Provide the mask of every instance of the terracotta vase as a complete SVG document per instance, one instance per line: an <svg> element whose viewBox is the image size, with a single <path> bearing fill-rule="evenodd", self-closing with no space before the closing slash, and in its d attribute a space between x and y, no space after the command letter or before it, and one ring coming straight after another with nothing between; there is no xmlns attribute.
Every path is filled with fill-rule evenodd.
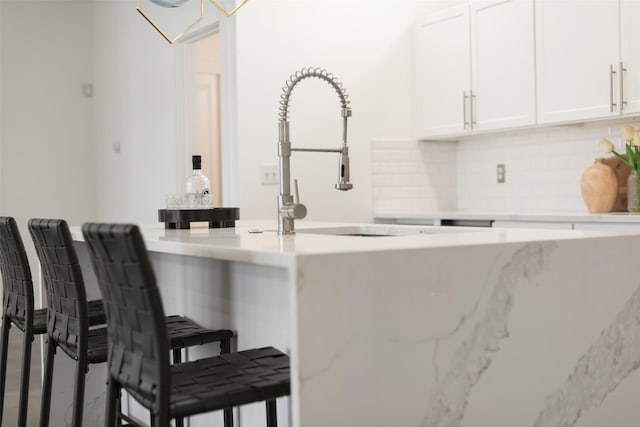
<svg viewBox="0 0 640 427"><path fill-rule="evenodd" d="M583 174L581 183L582 195L584 201L589 211L594 213L613 212L626 212L628 209L628 193L627 189L628 183L628 178L631 172L631 168L617 157L609 157L596 159L593 165L588 168ZM611 198L615 199L611 205Z"/></svg>
<svg viewBox="0 0 640 427"><path fill-rule="evenodd" d="M618 194L618 179L612 168L604 163L604 159L596 159L594 164L585 170L581 179L581 191L583 199L589 211L593 213L611 212L614 207Z"/></svg>

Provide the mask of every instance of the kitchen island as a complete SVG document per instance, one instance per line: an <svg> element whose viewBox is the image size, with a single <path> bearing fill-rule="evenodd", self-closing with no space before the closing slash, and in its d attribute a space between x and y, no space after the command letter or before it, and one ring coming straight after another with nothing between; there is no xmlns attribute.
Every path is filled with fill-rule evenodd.
<svg viewBox="0 0 640 427"><path fill-rule="evenodd" d="M640 235L588 231L482 229L447 227L369 226L352 227L299 221L296 236L277 236L274 222L238 222L236 228L216 229L165 230L162 225L141 227L157 276L167 314L182 313L207 326L231 328L238 332L236 348L272 345L290 353L292 364L292 397L277 401L281 426L488 426L496 427L573 425L583 427L640 425L640 411L635 400L640 392L640 283L637 256L640 252ZM93 366L89 376L86 423L97 426L102 415L105 369ZM256 404L241 408L235 425L264 426L264 405ZM72 232L86 273L90 297L97 290L79 227ZM214 413L192 418L190 426L222 425L222 414ZM210 355L215 347L189 350L189 359Z"/></svg>

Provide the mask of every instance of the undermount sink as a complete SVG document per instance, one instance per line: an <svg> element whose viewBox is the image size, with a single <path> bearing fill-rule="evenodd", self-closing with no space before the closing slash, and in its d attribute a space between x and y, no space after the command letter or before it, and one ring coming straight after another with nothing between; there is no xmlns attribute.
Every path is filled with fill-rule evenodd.
<svg viewBox="0 0 640 427"><path fill-rule="evenodd" d="M466 232L473 232L483 230L479 228L458 227L422 226L413 226L393 225L375 224L373 225L363 225L345 226L316 228L298 229L295 233L304 234L314 234L339 236L376 237L404 236L417 235L444 234Z"/></svg>

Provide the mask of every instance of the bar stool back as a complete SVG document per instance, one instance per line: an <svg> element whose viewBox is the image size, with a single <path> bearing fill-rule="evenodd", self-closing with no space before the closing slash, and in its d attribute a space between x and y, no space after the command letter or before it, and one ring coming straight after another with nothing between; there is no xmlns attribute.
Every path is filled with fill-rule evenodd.
<svg viewBox="0 0 640 427"><path fill-rule="evenodd" d="M9 333L12 324L16 325L24 334L18 420L18 426L26 426L29 389L32 342L35 334L44 334L46 330L46 309L34 310L34 296L31 272L26 253L17 225L13 217L0 217L0 269L2 278L3 294L2 317L2 329L0 343L0 425L2 422L6 379L7 357Z"/></svg>
<svg viewBox="0 0 640 427"><path fill-rule="evenodd" d="M259 401L267 401L267 426L277 426L275 399L290 393L289 356L271 347L242 351L170 366L167 351L169 347L161 298L141 234L137 226L128 224L94 224L84 224L82 229L85 240L90 248L93 264L105 305L109 338L109 389L107 399L106 427L113 427L117 419L117 397L122 387L152 413L152 426L167 427L171 418L188 416Z"/></svg>
<svg viewBox="0 0 640 427"><path fill-rule="evenodd" d="M30 219L29 230L33 239L42 270L44 284L46 289L48 307L47 330L48 341L46 350L40 421L42 427L49 426L54 360L57 347L62 349L65 354L76 361L72 423L72 427L82 427L85 384L85 376L90 364L107 362L107 343L106 328L90 329L89 310L81 268L66 221L58 219Z"/></svg>
<svg viewBox="0 0 640 427"><path fill-rule="evenodd" d="M88 350L86 362L91 363L107 362L107 343L106 328L90 329L86 338L74 331L84 331L76 315L82 313L82 301L86 299L82 272L67 223L60 219L32 219L29 225L44 273L48 295L54 302L56 319L51 318L50 329L59 337L64 336L56 330L66 327L72 336L79 338L69 343L67 338L55 338L54 352L56 346L60 346L68 355L78 361L76 375L74 403L75 425L81 425L84 388L84 375L79 368L87 363L82 361L82 343L86 341ZM174 363L181 361L181 349L212 343L219 343L221 353L229 352L234 334L231 330L206 328L186 317L178 315L172 315L164 318ZM53 356L47 358L45 377L41 421L43 426L48 421L53 364ZM89 326L95 325L93 303L99 303L102 316L100 324L104 325L106 321L102 300L89 301ZM232 411L225 411L225 421L232 425ZM135 424L134 420L123 413L119 416L131 425ZM184 426L182 419L176 417L176 427ZM74 330L68 327L69 319L76 323Z"/></svg>

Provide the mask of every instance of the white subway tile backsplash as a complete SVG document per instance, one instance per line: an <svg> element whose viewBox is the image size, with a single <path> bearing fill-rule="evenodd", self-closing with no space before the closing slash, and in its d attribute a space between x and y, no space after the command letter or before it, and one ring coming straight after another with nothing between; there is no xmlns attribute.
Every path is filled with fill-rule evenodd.
<svg viewBox="0 0 640 427"><path fill-rule="evenodd" d="M374 141L372 145L374 210L376 215L404 212L416 214L445 209L454 209L456 204L457 178L456 166L457 162L455 143L419 143L413 140L399 139L392 143L387 139ZM394 212L393 209L402 209Z"/></svg>
<svg viewBox="0 0 640 427"><path fill-rule="evenodd" d="M439 210L531 212L574 211L587 211L580 193L580 179L585 169L593 164L595 158L603 156L597 151L596 142L605 136L615 144L617 151L624 151L624 143L619 136L619 124L590 124L583 126L552 127L541 129L469 137L459 142L421 142L405 139L385 139L372 142L372 171L374 215L389 214L420 214ZM499 162L506 165L506 184L496 184L496 166Z"/></svg>

